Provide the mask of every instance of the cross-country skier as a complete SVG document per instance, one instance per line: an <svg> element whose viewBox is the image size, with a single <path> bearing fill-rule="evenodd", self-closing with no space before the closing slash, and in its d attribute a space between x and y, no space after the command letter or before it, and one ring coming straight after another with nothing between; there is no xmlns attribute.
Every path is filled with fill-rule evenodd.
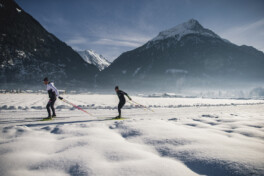
<svg viewBox="0 0 264 176"><path fill-rule="evenodd" d="M59 96L59 93L56 87L55 87L53 82L49 82L48 78L47 77L43 79L44 83L47 87L47 91L49 95L49 100L46 106L48 113L48 117L45 119L53 119L51 118L56 117L56 115L54 107L55 102L57 97L62 100L63 98ZM51 113L50 108L52 111L52 115L51 117Z"/></svg>
<svg viewBox="0 0 264 176"><path fill-rule="evenodd" d="M116 119L121 118L121 108L125 105L126 101L125 97L123 96L126 95L130 101L131 100L132 100L127 93L122 91L121 89L120 91L118 85L117 87L116 85L115 90L119 99L118 110L119 115L116 117Z"/></svg>

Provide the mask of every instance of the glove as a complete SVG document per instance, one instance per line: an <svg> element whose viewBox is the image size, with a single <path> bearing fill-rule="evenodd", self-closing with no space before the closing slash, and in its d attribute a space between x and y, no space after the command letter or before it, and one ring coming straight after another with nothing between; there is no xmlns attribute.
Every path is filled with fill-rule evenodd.
<svg viewBox="0 0 264 176"><path fill-rule="evenodd" d="M63 98L59 96L60 97L58 97L61 101Z"/></svg>

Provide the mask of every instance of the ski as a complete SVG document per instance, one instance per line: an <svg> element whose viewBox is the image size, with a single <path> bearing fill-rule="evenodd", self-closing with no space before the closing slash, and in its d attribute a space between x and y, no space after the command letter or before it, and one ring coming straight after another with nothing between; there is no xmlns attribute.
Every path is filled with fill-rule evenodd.
<svg viewBox="0 0 264 176"><path fill-rule="evenodd" d="M52 118L44 118L39 121L50 121L54 119Z"/></svg>
<svg viewBox="0 0 264 176"><path fill-rule="evenodd" d="M110 117L98 117L99 119L106 120L125 120L129 118L125 118L121 117L123 118Z"/></svg>
<svg viewBox="0 0 264 176"><path fill-rule="evenodd" d="M128 118L112 118L109 120L126 120Z"/></svg>

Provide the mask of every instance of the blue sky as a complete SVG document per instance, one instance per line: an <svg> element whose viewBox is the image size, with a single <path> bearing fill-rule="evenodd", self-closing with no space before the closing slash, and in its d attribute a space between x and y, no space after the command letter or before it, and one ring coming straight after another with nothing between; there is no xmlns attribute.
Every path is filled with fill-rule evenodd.
<svg viewBox="0 0 264 176"><path fill-rule="evenodd" d="M264 51L264 0L16 0L21 7L39 21L47 30L72 47L77 50L91 49L104 56L111 61L118 57L121 53L135 48L145 43L156 36L161 31L173 27L192 18L198 20L203 26L212 30L222 37L227 39L236 44L240 45L244 44L253 46L258 49Z"/></svg>

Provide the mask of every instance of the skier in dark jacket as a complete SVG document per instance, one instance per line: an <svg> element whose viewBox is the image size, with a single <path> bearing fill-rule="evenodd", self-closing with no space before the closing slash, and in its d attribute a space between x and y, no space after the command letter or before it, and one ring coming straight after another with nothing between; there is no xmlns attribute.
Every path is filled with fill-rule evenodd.
<svg viewBox="0 0 264 176"><path fill-rule="evenodd" d="M47 91L49 95L49 100L46 106L48 112L48 116L47 119L50 119L56 117L56 115L54 107L55 102L57 98L57 97L62 100L63 98L59 96L59 93L56 87L55 87L53 82L49 82L48 78L44 78L44 83L47 87ZM51 113L50 108L52 111L52 115L51 117Z"/></svg>
<svg viewBox="0 0 264 176"><path fill-rule="evenodd" d="M117 87L116 85L115 90L119 99L118 110L119 115L116 117L116 119L121 118L121 108L125 105L126 101L125 97L123 96L125 95L130 99L128 100L132 100L127 93L122 91L121 89L120 91L118 85Z"/></svg>

